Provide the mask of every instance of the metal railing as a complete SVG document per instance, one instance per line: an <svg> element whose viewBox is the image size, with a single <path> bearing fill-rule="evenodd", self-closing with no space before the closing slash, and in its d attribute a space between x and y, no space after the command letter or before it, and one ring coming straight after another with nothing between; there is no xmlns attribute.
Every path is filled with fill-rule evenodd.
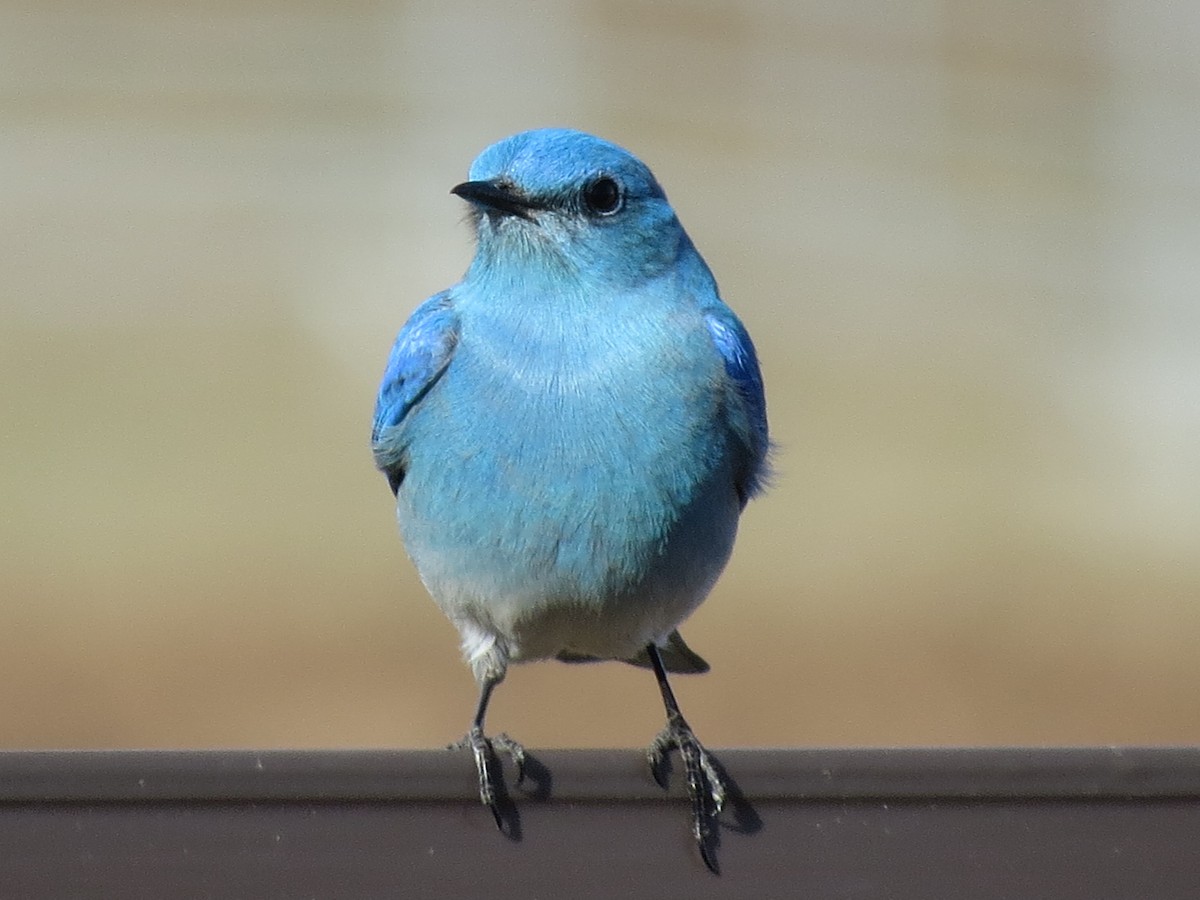
<svg viewBox="0 0 1200 900"><path fill-rule="evenodd" d="M707 872L692 841L677 767L666 795L650 778L643 754L632 751L533 751L523 785L509 785L512 834L502 835L478 800L470 755L440 751L20 751L0 753L0 898L540 897L553 898L623 897L988 898L1119 898L1165 900L1200 897L1200 748L1077 748L1069 749L717 750L734 789L722 819L716 851L722 875Z"/></svg>

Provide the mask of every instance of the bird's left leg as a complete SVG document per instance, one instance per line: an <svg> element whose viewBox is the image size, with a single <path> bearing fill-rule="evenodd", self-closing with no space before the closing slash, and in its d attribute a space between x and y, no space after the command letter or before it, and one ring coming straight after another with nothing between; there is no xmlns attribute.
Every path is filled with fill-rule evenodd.
<svg viewBox="0 0 1200 900"><path fill-rule="evenodd" d="M648 759L653 776L663 788L667 788L665 766L667 754L673 749L678 749L682 760L692 807L692 830L702 857L708 868L715 873L718 869L712 846L712 820L722 809L726 794L724 782L710 755L696 737L681 713L671 688L657 646L650 644L647 651L659 685L667 715L667 724L648 748Z"/></svg>
<svg viewBox="0 0 1200 900"><path fill-rule="evenodd" d="M482 681L477 709L471 728L463 739L451 745L449 749L471 749L479 778L479 794L482 803L490 809L499 828L503 831L504 825L496 787L493 778L496 751L504 752L511 758L516 768L518 786L524 778L525 751L521 745L505 733L489 739L484 733L484 720L492 692L503 678L502 674L496 676L488 674Z"/></svg>

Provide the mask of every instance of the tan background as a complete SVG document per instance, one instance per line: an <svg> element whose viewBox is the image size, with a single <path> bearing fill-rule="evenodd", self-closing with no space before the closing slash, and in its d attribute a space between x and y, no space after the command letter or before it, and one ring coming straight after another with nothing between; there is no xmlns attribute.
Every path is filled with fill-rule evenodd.
<svg viewBox="0 0 1200 900"><path fill-rule="evenodd" d="M482 147L511 132L548 123L582 127L629 146L652 165L760 347L778 452L777 488L749 511L727 576L684 631L715 671L676 685L693 724L710 745L1200 742L1200 6L1156 0L966 3L915 0L669 3L283 2L8 2L0 5L0 739L3 747L436 746L464 732L475 697L452 630L423 594L395 533L388 490L371 465L367 435L377 377L394 333L419 300L459 278L471 250L460 201L447 194ZM661 724L651 676L620 665L520 667L498 693L491 722L533 746L641 746Z"/></svg>

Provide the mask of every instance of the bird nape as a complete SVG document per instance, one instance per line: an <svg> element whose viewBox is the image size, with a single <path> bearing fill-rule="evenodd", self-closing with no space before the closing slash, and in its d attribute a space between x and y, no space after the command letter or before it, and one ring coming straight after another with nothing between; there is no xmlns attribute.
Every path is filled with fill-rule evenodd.
<svg viewBox="0 0 1200 900"><path fill-rule="evenodd" d="M433 599L460 631L463 652L481 688L476 714L460 746L473 751L482 797L502 828L495 751L511 754L520 779L524 752L515 740L483 731L488 702L510 663L539 660L620 660L654 671L668 721L648 749L651 772L663 784L667 755L679 750L692 806L692 829L704 861L715 873L714 828L726 792L719 770L680 712L666 673L706 671L708 665L685 644L676 627L701 604L730 557L741 511L767 478L768 433L763 385L752 341L738 318L721 300L714 280L649 169L632 154L592 135L559 128L520 133L485 149L453 192L469 203L476 232L476 253L462 281L422 303L401 329L388 360L377 400L372 437L375 460L395 494L397 518L406 548Z"/></svg>

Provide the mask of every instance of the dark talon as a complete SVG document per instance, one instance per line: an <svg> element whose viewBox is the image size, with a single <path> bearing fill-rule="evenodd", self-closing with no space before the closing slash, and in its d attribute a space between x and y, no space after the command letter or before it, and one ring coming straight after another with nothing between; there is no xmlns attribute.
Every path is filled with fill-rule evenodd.
<svg viewBox="0 0 1200 900"><path fill-rule="evenodd" d="M688 795L692 805L692 833L707 868L715 874L719 874L713 843L716 835L712 824L723 807L726 794L725 786L709 754L700 743L684 719L677 713L668 713L668 725L656 737L647 752L652 773L661 787L667 789L666 772L667 757L672 748L679 751L685 774Z"/></svg>
<svg viewBox="0 0 1200 900"><path fill-rule="evenodd" d="M495 763L495 753L490 740L483 733L481 728L473 727L463 739L447 748L452 750L469 749L472 753L479 779L479 794L481 802L490 809L496 821L497 827L503 830L503 822L497 800L497 792L494 784L492 771Z"/></svg>
<svg viewBox="0 0 1200 900"><path fill-rule="evenodd" d="M647 752L648 761L652 776L658 785L664 790L669 790L669 779L667 767L667 756L670 748L664 744L662 732L655 737Z"/></svg>
<svg viewBox="0 0 1200 900"><path fill-rule="evenodd" d="M652 775L661 787L667 789L667 761L670 751L675 749L679 751L685 774L688 794L692 808L692 833L706 867L715 874L719 874L719 866L715 855L716 833L713 825L724 804L726 789L718 769L683 717L667 681L666 674L656 647L652 645L647 649L661 689L667 713L667 724L651 743L647 755Z"/></svg>
<svg viewBox="0 0 1200 900"><path fill-rule="evenodd" d="M517 783L520 784L524 777L525 751L520 744L505 734L490 739L484 735L481 727L474 726L462 740L447 747L452 750L468 749L472 752L479 778L479 794L481 802L490 809L500 830L505 831L504 821L499 799L502 792L497 789L494 779L503 775L498 766L497 751L505 753L512 759L517 771Z"/></svg>
<svg viewBox="0 0 1200 900"><path fill-rule="evenodd" d="M525 778L525 768L526 754L522 745L510 737L505 732L491 739L494 751L504 752L511 758L516 770L516 785L522 784Z"/></svg>
<svg viewBox="0 0 1200 900"><path fill-rule="evenodd" d="M469 749L472 753L479 778L479 795L482 803L490 809L501 832L507 833L505 825L506 813L501 807L502 802L507 802L503 787L503 773L497 758L497 752L503 752L511 758L516 768L518 785L524 780L526 753L521 745L505 733L489 739L483 732L483 723L491 693L498 681L497 677L483 681L475 718L472 726L464 738L447 748L453 750ZM498 790L496 778L501 779Z"/></svg>

